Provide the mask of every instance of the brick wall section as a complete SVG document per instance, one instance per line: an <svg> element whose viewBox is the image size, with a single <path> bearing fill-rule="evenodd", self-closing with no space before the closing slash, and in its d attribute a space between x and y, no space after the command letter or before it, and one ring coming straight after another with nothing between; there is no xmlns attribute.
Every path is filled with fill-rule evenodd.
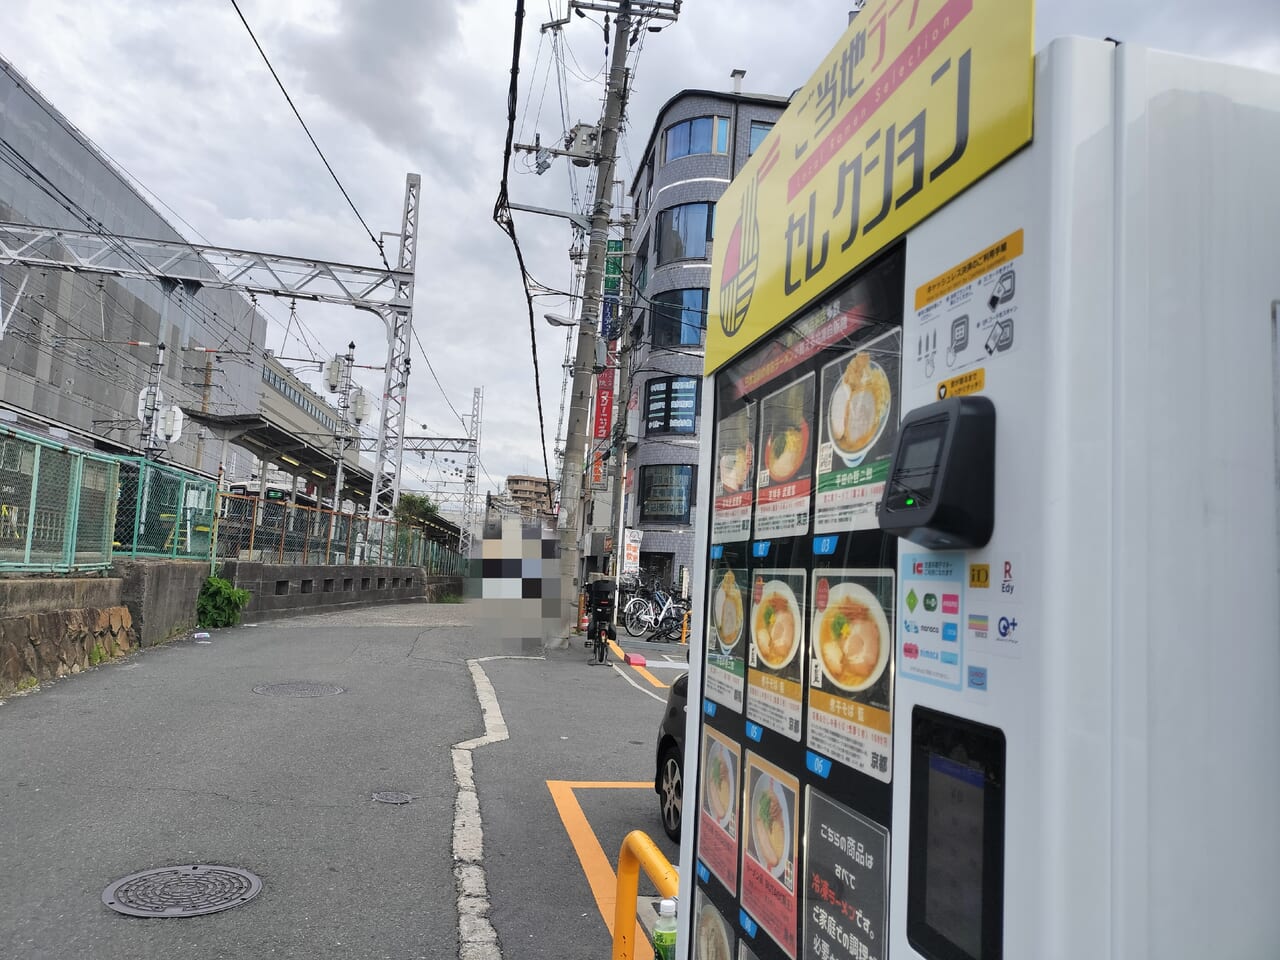
<svg viewBox="0 0 1280 960"><path fill-rule="evenodd" d="M236 586L250 591L252 598L243 615L244 620L253 622L300 614L358 607L387 602L401 602L423 598L435 599L444 594L462 595L462 577L428 577L424 568L386 566L269 564L245 561L228 561L222 565L219 575L231 580Z"/></svg>

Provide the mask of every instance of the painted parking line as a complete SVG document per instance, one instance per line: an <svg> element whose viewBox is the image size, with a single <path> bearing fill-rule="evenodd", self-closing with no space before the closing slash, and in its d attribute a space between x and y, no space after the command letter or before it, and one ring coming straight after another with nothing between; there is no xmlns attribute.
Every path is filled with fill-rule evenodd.
<svg viewBox="0 0 1280 960"><path fill-rule="evenodd" d="M646 667L629 665L638 674L653 686L660 689L665 689L669 686L656 678ZM625 659L625 651L614 641L610 639L609 644L615 656L620 660Z"/></svg>
<svg viewBox="0 0 1280 960"><path fill-rule="evenodd" d="M575 794L579 789L640 789L653 790L653 782L621 782L563 781L547 780L546 784L551 794L570 840L579 859L596 903L611 938L614 933L614 918L616 903L617 878L609 859L587 819ZM653 960L652 948L641 924L637 918L633 942L635 960Z"/></svg>

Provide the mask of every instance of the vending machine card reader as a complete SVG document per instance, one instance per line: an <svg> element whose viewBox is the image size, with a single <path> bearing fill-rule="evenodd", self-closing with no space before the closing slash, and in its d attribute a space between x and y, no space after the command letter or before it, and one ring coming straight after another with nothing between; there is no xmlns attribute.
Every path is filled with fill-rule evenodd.
<svg viewBox="0 0 1280 960"><path fill-rule="evenodd" d="M995 409L991 400L983 395L952 397L911 411L904 418L878 519L882 530L931 549L974 549L984 547L991 538L994 522Z"/></svg>

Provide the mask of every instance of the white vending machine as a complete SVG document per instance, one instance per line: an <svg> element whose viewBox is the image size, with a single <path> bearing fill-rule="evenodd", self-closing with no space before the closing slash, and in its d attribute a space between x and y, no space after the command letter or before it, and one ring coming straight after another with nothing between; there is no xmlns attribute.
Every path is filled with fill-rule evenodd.
<svg viewBox="0 0 1280 960"><path fill-rule="evenodd" d="M864 10L720 202L702 415L700 629L692 645L681 875L682 955L700 960L1009 960L1280 958L1280 262L1280 76L1107 42L1064 38L1031 57L1029 22L971 3L923 2L876 35Z"/></svg>

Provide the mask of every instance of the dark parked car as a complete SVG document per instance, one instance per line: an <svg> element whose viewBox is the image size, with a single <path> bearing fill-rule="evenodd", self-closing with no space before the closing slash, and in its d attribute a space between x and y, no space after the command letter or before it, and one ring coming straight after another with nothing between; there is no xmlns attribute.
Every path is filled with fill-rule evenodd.
<svg viewBox="0 0 1280 960"><path fill-rule="evenodd" d="M688 675L686 672L672 683L659 731L656 754L655 789L659 797L661 818L664 830L673 841L679 841L681 828L683 780L682 774L684 751L685 721L687 701Z"/></svg>

